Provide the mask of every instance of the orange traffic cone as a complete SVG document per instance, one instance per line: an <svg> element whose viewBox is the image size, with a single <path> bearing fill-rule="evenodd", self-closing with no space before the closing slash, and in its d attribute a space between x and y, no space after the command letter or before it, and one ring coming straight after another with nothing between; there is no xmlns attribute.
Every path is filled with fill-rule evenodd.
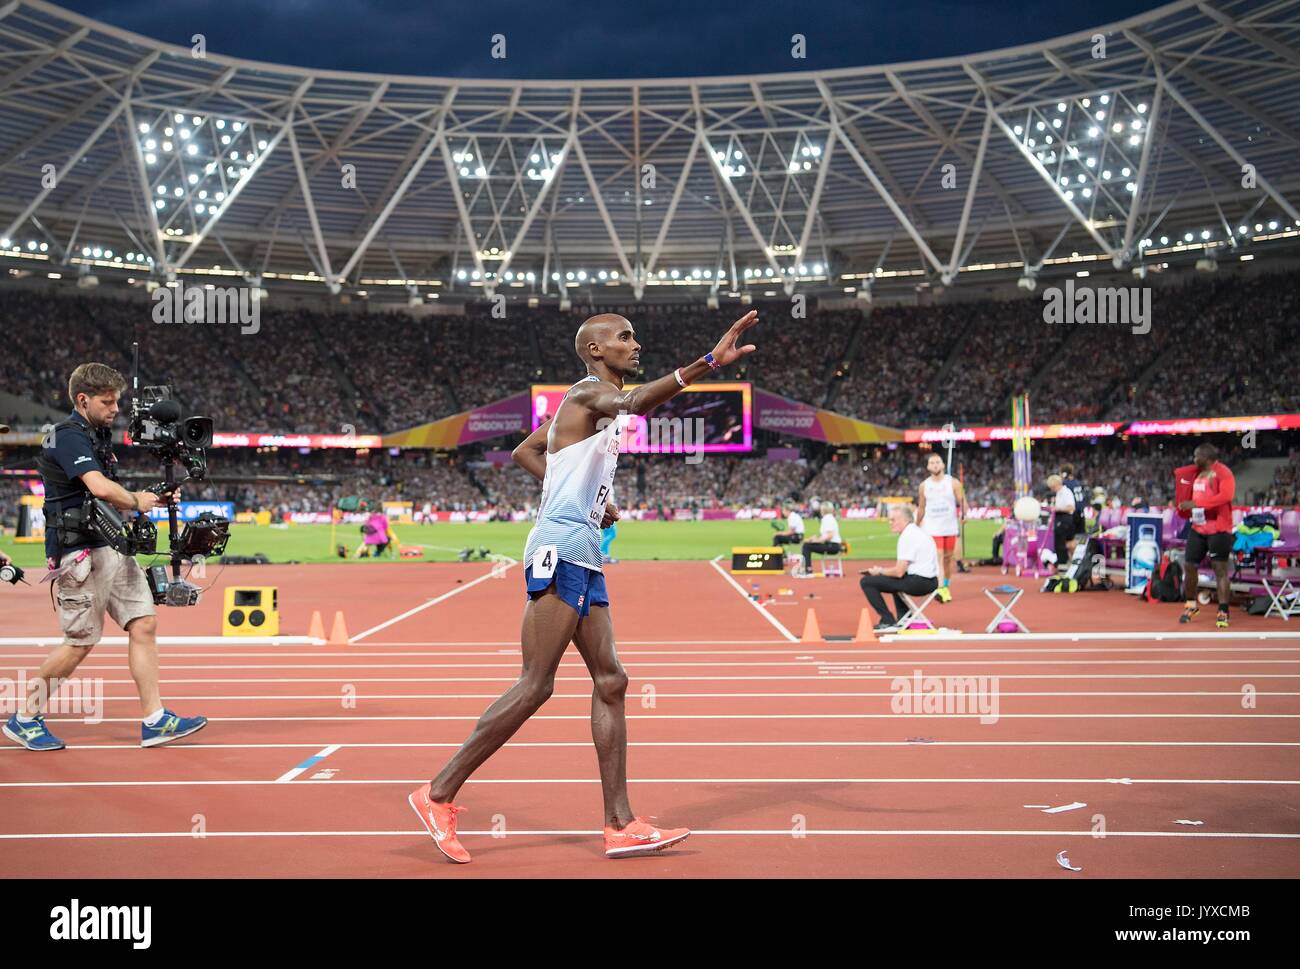
<svg viewBox="0 0 1300 969"><path fill-rule="evenodd" d="M327 644L330 645L349 645L349 639L342 611L337 611L335 615L330 635Z"/></svg>
<svg viewBox="0 0 1300 969"><path fill-rule="evenodd" d="M874 632L874 626L873 613L869 608L864 606L861 610L857 632L854 638L854 642L878 642Z"/></svg>
<svg viewBox="0 0 1300 969"><path fill-rule="evenodd" d="M807 612L801 642L823 642L823 638L820 630L818 621L814 609L809 608Z"/></svg>
<svg viewBox="0 0 1300 969"><path fill-rule="evenodd" d="M321 640L325 640L325 635L322 617L319 610L314 610L310 621L308 635L309 639Z"/></svg>

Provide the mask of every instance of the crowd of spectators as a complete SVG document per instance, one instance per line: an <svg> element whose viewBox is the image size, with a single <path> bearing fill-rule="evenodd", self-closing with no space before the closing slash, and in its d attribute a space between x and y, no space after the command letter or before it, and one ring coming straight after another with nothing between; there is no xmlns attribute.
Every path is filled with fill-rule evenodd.
<svg viewBox="0 0 1300 969"><path fill-rule="evenodd" d="M1234 278L1225 274L1152 289L1152 330L1045 323L1041 299L948 303L923 307L876 305L864 321L861 309L811 310L797 319L786 302L756 304L762 325L750 334L761 352L718 374L718 379L746 379L785 396L821 405L830 390L834 411L895 426L1006 422L1010 396L1033 385L1032 417L1047 422L1261 413L1296 410L1293 374L1300 369L1300 284L1293 273ZM462 315L356 311L356 304L333 312L271 302L262 306L259 330L246 333L235 323L155 323L150 299L12 288L0 290L0 325L6 352L0 356L0 389L64 411L67 375L79 363L94 359L128 372L131 342L140 340L145 383L169 382L186 410L214 417L219 429L276 432L364 433L399 430L524 391L535 381L570 383L583 373L573 351L573 335L591 307L568 310L507 304L504 318L494 317L487 303L474 304ZM644 378L666 373L708 350L739 308L657 305L607 308L630 316L636 327ZM850 355L851 336L860 327L859 339Z"/></svg>

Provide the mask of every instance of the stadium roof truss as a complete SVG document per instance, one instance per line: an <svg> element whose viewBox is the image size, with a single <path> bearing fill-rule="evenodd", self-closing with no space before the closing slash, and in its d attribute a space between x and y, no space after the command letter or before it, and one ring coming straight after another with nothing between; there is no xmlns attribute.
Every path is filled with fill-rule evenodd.
<svg viewBox="0 0 1300 969"><path fill-rule="evenodd" d="M1105 258L1119 268L1181 249L1243 250L1300 225L1300 0L1182 0L1122 22L1038 44L958 58L877 67L740 77L565 81L468 80L355 74L262 64L156 42L38 1L0 4L0 225L5 257L165 278L184 272L320 282L334 292L381 285L493 294L514 289L543 294L599 285L623 287L640 299L649 287L687 285L709 290L866 288L882 277L952 284L963 274L994 268L1033 276L1050 262Z"/></svg>

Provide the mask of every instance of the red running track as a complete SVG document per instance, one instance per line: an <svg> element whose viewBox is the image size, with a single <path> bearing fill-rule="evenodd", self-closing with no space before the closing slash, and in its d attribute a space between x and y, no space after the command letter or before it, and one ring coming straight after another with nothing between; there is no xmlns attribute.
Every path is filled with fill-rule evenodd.
<svg viewBox="0 0 1300 969"><path fill-rule="evenodd" d="M863 601L852 580L759 580L768 605L756 606L709 563L626 563L609 569L613 615L629 675L629 776L634 809L696 830L681 848L646 858L610 862L602 856L600 791L589 736L589 678L575 651L565 657L551 702L464 788L462 826L473 865L444 864L404 799L436 770L518 672L519 570L474 584L486 565L228 568L218 583L279 586L286 634L304 634L311 609L344 609L354 646L252 646L237 642L163 647L163 694L180 712L203 712L212 723L190 743L148 751L138 748L138 705L121 646L98 646L79 671L103 688L98 723L68 714L49 718L70 749L47 755L0 747L0 874L24 877L323 877L1262 877L1300 874L1300 626L1236 616L1230 638L1217 634L1205 613L1185 639L1173 606L1146 606L1117 593L1024 597L1016 611L1035 632L1073 633L1061 639L898 639L885 643L793 642L764 613L797 634L811 605L828 635L852 633ZM931 613L946 626L980 633L994 611L979 590L1002 575L959 576L954 602ZM0 622L0 637L54 635L48 604L27 590ZM216 634L221 600L215 588L198 609L162 616L163 635ZM43 651L21 643L0 648L5 677L37 667ZM899 689L919 674L939 695L930 707L902 708ZM1054 859L1062 849L1081 872L1065 871ZM1118 640L1087 639L1098 632L1133 632ZM1041 809L1078 803L1085 806L1050 815ZM961 691L967 682L987 690L975 698Z"/></svg>

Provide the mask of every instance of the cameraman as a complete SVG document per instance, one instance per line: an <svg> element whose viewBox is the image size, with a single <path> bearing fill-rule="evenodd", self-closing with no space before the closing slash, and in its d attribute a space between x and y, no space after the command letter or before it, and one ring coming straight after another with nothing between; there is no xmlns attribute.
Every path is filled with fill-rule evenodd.
<svg viewBox="0 0 1300 969"><path fill-rule="evenodd" d="M159 746L196 732L206 724L205 717L180 717L164 707L160 698L155 606L144 572L132 557L119 554L102 538L84 529L81 509L90 494L127 513L150 511L163 499L149 491L129 492L116 483L111 430L126 382L120 373L101 363L86 363L74 369L67 389L75 411L46 437L38 464L44 484L48 567L57 593L57 612L65 639L43 663L22 706L4 725L3 735L30 750L58 750L65 745L47 729L40 706L80 664L102 637L105 612L129 635L129 668L135 681L143 709L142 746Z"/></svg>

